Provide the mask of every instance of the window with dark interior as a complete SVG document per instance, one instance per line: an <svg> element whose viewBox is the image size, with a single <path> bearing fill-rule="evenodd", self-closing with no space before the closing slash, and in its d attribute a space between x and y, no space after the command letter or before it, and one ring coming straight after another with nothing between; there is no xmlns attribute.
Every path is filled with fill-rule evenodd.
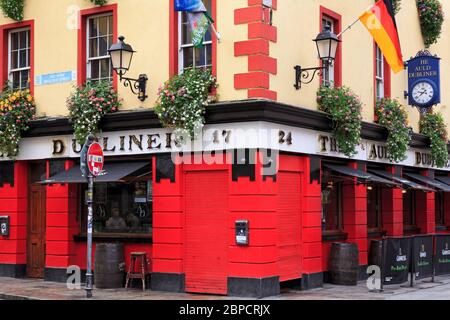
<svg viewBox="0 0 450 320"><path fill-rule="evenodd" d="M416 199L416 191L412 189L408 189L403 195L403 222L405 231L414 231L416 228L416 207L415 203Z"/></svg>
<svg viewBox="0 0 450 320"><path fill-rule="evenodd" d="M381 231L382 225L382 215L381 217L382 210L381 206L382 206L381 196L382 192L382 187L378 185L372 185L374 186L369 185L367 188L367 219L368 231L371 232L377 231Z"/></svg>
<svg viewBox="0 0 450 320"><path fill-rule="evenodd" d="M31 47L31 37L29 28L25 28L21 29L17 29L9 31L8 68L9 81L12 88L20 90L30 88L30 81L31 61L30 57Z"/></svg>
<svg viewBox="0 0 450 320"><path fill-rule="evenodd" d="M322 180L322 229L326 232L337 232L342 231L342 197L343 181L337 176L332 176L329 171L325 171Z"/></svg>
<svg viewBox="0 0 450 320"><path fill-rule="evenodd" d="M153 203L151 174L150 165L119 182L96 183L94 190L94 203L93 212L94 216L93 227L94 236L114 236L123 237L143 235L152 235L152 213ZM81 200L81 226L82 234L85 234L87 211L86 200L87 184L80 185Z"/></svg>
<svg viewBox="0 0 450 320"><path fill-rule="evenodd" d="M86 61L87 65L87 71L86 75L88 80L95 81L103 80L112 81L112 70L108 50L113 42L113 13L107 13L89 17L87 20L87 33L86 37L87 41L87 57Z"/></svg>
<svg viewBox="0 0 450 320"><path fill-rule="evenodd" d="M195 67L196 68L208 68L212 67L212 31L210 26L204 38L203 46L199 48L195 48L192 41L191 29L189 23L187 12L179 12L179 38L179 73L182 73L186 69ZM208 12L212 12L212 0L202 0Z"/></svg>

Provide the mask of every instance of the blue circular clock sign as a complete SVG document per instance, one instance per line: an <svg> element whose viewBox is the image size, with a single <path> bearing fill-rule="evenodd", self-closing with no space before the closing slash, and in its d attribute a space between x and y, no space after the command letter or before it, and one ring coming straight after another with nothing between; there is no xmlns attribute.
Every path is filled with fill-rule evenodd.
<svg viewBox="0 0 450 320"><path fill-rule="evenodd" d="M422 113L426 113L431 108L435 105L441 102L440 85L440 58L432 55L429 51L420 51L416 56L407 62L408 70L408 91L409 105L417 107Z"/></svg>

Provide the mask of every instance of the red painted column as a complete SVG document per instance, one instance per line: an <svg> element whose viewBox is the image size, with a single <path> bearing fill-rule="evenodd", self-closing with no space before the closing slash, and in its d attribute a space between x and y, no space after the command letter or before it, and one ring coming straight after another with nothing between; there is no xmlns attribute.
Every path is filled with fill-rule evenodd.
<svg viewBox="0 0 450 320"><path fill-rule="evenodd" d="M352 243L358 244L360 265L368 265L368 259L367 216L367 193L366 186L362 184L358 185L355 179L354 183L348 182L344 182L343 193L343 228L346 233L348 233L348 237L347 242ZM358 168L358 164L353 162L350 166L355 169ZM364 170L366 168L359 168Z"/></svg>
<svg viewBox="0 0 450 320"><path fill-rule="evenodd" d="M277 28L270 24L270 9L263 7L263 0L248 0L248 7L236 9L234 12L234 25L241 25L246 24L248 27L248 39L234 43L234 53L235 57L244 56L248 57L248 72L234 75L234 87L238 90L247 90L248 94L248 98L261 98L273 100L277 100L277 91L271 90L270 81L271 76L277 74L277 59L270 56L270 43L277 43ZM277 10L277 1L273 0L273 9Z"/></svg>
<svg viewBox="0 0 450 320"><path fill-rule="evenodd" d="M387 236L396 237L403 236L403 193L401 188L382 188L382 227ZM401 175L401 172L396 172L396 167L390 167L387 171L393 174L395 173ZM402 170L399 167L398 170Z"/></svg>
<svg viewBox="0 0 450 320"><path fill-rule="evenodd" d="M436 227L435 218L435 192L416 192L416 224L420 229L420 234L431 234L435 233L435 225ZM433 172L429 170L424 170L421 175L432 177L433 179Z"/></svg>
<svg viewBox="0 0 450 320"><path fill-rule="evenodd" d="M175 276L183 274L183 259L184 227L185 221L184 210L182 165L175 165L175 182L172 182L168 179L162 179L158 183L156 180L156 170L153 170L153 257L152 264L154 273L171 274ZM156 168L156 158L153 156L153 168ZM164 288L157 288L163 290Z"/></svg>
<svg viewBox="0 0 450 320"><path fill-rule="evenodd" d="M303 252L303 276L319 273L323 272L324 268L322 258L322 214L321 191L321 167L319 158L313 159L310 157L301 157L304 173L303 177L302 200L302 210ZM314 164L316 168L311 169ZM316 165L313 161L317 161Z"/></svg>
<svg viewBox="0 0 450 320"><path fill-rule="evenodd" d="M77 216L79 201L76 184L55 184L46 186L46 265L46 272L50 269L61 269L59 273L63 279L66 268L75 262L74 235L79 234L79 224L77 221ZM75 165L72 160L67 160L65 164L66 171ZM85 267L80 265L80 268Z"/></svg>
<svg viewBox="0 0 450 320"><path fill-rule="evenodd" d="M0 215L10 216L10 235L7 237L0 237L0 276L19 277L25 276L25 268L27 261L27 232L28 188L28 167L26 162L16 161L14 164L14 185L5 184L0 189Z"/></svg>

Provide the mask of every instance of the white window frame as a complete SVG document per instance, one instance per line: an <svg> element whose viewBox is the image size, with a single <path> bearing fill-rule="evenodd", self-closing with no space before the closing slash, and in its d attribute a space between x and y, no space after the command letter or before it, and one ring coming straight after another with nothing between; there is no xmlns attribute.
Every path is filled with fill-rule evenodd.
<svg viewBox="0 0 450 320"><path fill-rule="evenodd" d="M183 28L182 27L183 18L182 16L183 12L179 12L178 19L178 43L179 49L178 47L179 52L178 57L178 74L182 74L185 69L189 69L184 67L184 49L192 47L193 49L193 58L194 64L196 59L195 54L195 49L192 43L186 44L182 44L183 35L182 32ZM204 41L203 43L204 45L201 49L205 50L205 46L207 45L211 45L211 56L212 54L212 46L213 42L211 36L211 41ZM212 63L211 65L207 65L195 66L197 68L202 67L212 67Z"/></svg>
<svg viewBox="0 0 450 320"><path fill-rule="evenodd" d="M384 87L385 83L384 68L384 57L382 52L380 48L376 45L375 64L376 64L375 71L375 75L376 89L375 87L377 101L378 101L385 97L385 92Z"/></svg>
<svg viewBox="0 0 450 320"><path fill-rule="evenodd" d="M326 70L325 69L322 75L322 85L327 86L334 86L335 80L335 66L333 62L331 62ZM322 16L322 28L321 32L324 31L325 27L324 21L325 22L330 26L332 32L334 32L335 26L335 22L333 19L329 18L326 16Z"/></svg>
<svg viewBox="0 0 450 320"><path fill-rule="evenodd" d="M111 77L107 78L101 78L101 74L99 74L100 78L98 79L93 79L99 81L104 80L108 80L112 82L113 78L113 72L111 64L111 59L110 55L101 56L95 57L90 57L90 37L91 39L90 30L90 21L93 19L97 19L103 17L108 16L112 17L112 26L113 30L108 30L107 38L111 35L114 37L114 28L113 23L114 25L113 12L108 12L104 13L90 16L87 17L86 22L86 76L86 80L91 80L91 70L90 65L92 61L98 60L109 59L109 66Z"/></svg>
<svg viewBox="0 0 450 320"><path fill-rule="evenodd" d="M12 54L12 34L21 32L28 31L28 37L32 38L31 37L31 29L28 27L13 29L8 32L8 79L13 87L13 73L17 72L22 73L20 72L29 70L29 77L31 77L31 46L32 46L31 39L27 39L27 44L29 41L30 46L25 48L21 48L20 50L28 50L29 54L27 57L28 66L20 68L14 69L13 70L11 66L12 62L11 52ZM26 87L22 87L22 81L20 81L18 88L13 88L21 90L29 88L29 81L27 82L28 84ZM19 57L20 59L20 54Z"/></svg>

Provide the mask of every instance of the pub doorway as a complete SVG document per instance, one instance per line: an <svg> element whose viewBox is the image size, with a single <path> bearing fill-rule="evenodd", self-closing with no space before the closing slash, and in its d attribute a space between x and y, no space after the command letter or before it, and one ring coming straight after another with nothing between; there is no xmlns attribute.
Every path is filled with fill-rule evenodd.
<svg viewBox="0 0 450 320"><path fill-rule="evenodd" d="M46 161L41 161L39 162L31 162L29 165L29 199L27 226L27 277L32 278L43 278L44 276L45 261L46 227L46 186L38 182L45 179L46 175Z"/></svg>

